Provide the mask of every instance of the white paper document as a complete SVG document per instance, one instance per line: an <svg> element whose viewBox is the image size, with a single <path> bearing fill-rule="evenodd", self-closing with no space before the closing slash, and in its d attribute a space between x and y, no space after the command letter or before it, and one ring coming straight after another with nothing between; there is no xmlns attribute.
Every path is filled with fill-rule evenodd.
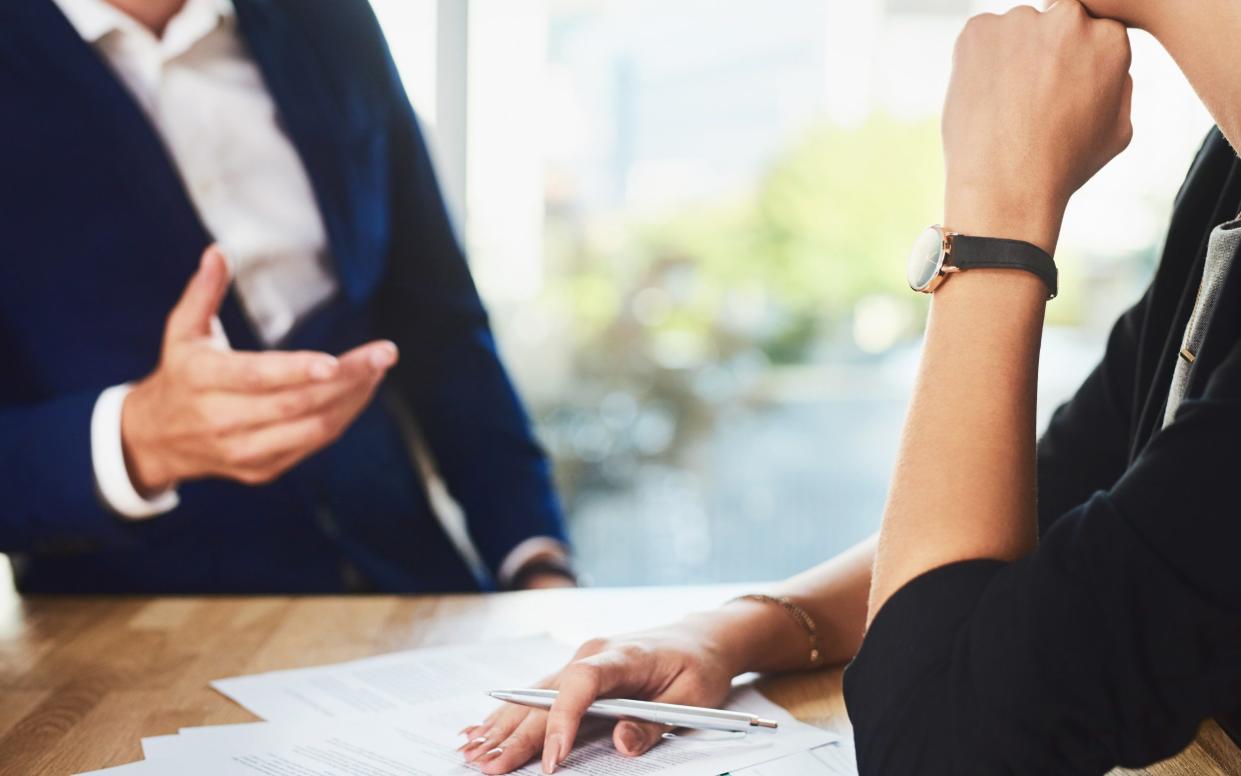
<svg viewBox="0 0 1241 776"><path fill-rule="evenodd" d="M801 752L757 765L733 771L723 776L857 776L856 758L850 742L842 739L822 745L805 752Z"/></svg>
<svg viewBox="0 0 1241 776"><path fill-rule="evenodd" d="M213 682L219 690L269 721L182 729L179 734L143 739L145 761L95 773L116 776L455 776L478 773L456 750L463 740L458 731L483 719L497 705L484 690L525 685L563 665L572 650L545 638L499 644L419 650L322 667L289 670ZM574 776L644 775L649 776L781 776L853 773L851 751L841 760L846 745L833 734L801 723L750 687L736 691L729 706L779 721L777 733L738 736L692 733L666 741L639 759L620 756L611 744L609 720L587 720L574 750L558 772ZM534 776L542 771L535 762L516 773Z"/></svg>
<svg viewBox="0 0 1241 776"><path fill-rule="evenodd" d="M555 671L572 657L572 648L543 636L512 641L414 650L319 667L286 670L214 681L211 686L267 721L290 721L320 718L338 718L356 714L395 710L441 699L479 693L505 687L524 686Z"/></svg>
<svg viewBox="0 0 1241 776"><path fill-rule="evenodd" d="M482 694L431 703L393 712L379 712L331 721L274 722L184 729L175 744L163 736L144 741L148 770L135 773L158 773L161 762L172 772L187 776L277 774L284 776L337 776L341 774L376 776L434 776L476 773L476 769L465 764L456 749L463 739L457 734L462 726L485 715L496 703ZM709 776L805 750L833 740L832 734L801 724L748 688L739 693L731 705L779 720L782 729L776 734L754 734L737 739L688 735L663 743L641 758L627 758L617 754L609 739L610 724L587 724L580 743L559 771L572 776L610 776L614 774L657 774L669 776ZM517 772L531 776L541 772L536 763Z"/></svg>

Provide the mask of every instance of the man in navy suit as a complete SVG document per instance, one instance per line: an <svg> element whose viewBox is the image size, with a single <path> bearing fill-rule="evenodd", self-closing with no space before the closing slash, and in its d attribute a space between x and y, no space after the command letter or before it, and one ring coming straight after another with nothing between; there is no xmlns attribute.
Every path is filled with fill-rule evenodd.
<svg viewBox="0 0 1241 776"><path fill-rule="evenodd" d="M486 315L450 225L419 128L371 10L364 0L24 0L0 4L0 232L0 551L11 554L19 588L27 592L244 592L439 591L571 584L563 523L546 460L498 357ZM435 516L411 440L417 435L463 512L483 569L471 569Z"/></svg>

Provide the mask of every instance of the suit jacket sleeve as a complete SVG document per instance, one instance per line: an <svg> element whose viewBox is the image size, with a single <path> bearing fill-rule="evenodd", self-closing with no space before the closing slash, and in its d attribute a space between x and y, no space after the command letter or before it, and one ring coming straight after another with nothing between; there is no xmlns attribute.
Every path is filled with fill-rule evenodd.
<svg viewBox="0 0 1241 776"><path fill-rule="evenodd" d="M1129 464L1130 429L1135 401L1135 376L1138 339L1150 292L1118 319L1111 332L1104 357L1070 400L1057 409L1039 442L1037 460L1039 533L1044 536L1057 519L1098 491L1113 486Z"/></svg>
<svg viewBox="0 0 1241 776"><path fill-rule="evenodd" d="M1236 561L1241 534L1235 476L1241 449L1241 343L1213 374L1203 396L1184 402L1174 423L1162 430L1112 488L1075 507L1055 523L1034 553L1013 564L979 560L931 571L899 590L878 614L844 683L864 774L1057 773L1104 773L1112 767L1144 765L1170 756L1190 743L1202 719L1232 709L1241 693L1241 584Z"/></svg>
<svg viewBox="0 0 1241 776"><path fill-rule="evenodd" d="M383 56L378 68L386 82L390 113L390 174L392 178L392 237L388 271L381 288L378 310L384 334L394 339L402 353L393 378L411 408L447 487L465 511L472 540L494 575L507 554L522 541L534 536L548 536L562 541L566 539L560 507L554 492L548 459L535 439L525 411L501 363L485 311L452 228L419 126L374 17L363 3L373 45Z"/></svg>
<svg viewBox="0 0 1241 776"><path fill-rule="evenodd" d="M0 552L36 552L77 551L102 544L124 543L133 527L103 506L96 493L90 434L92 412L99 393L88 390L34 403L9 403L0 405L0 492L5 495L0 511Z"/></svg>

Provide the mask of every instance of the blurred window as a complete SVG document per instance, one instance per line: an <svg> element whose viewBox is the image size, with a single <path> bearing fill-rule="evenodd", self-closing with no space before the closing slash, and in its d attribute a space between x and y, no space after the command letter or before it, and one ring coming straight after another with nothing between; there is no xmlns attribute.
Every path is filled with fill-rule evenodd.
<svg viewBox="0 0 1241 776"><path fill-rule="evenodd" d="M942 181L937 122L955 35L968 14L1007 6L961 0L522 0L374 0L417 106L427 122L463 217L463 232L507 358L551 452L584 568L598 584L646 584L777 578L820 562L877 528L916 360L926 302L903 288L903 257L920 230L940 217ZM1210 120L1165 53L1146 35L1134 32L1135 139L1131 148L1074 198L1061 242L1062 296L1052 304L1043 360L1040 423L1076 386L1100 356L1111 320L1138 297L1152 270L1174 194ZM451 133L443 127L445 105L459 114Z"/></svg>

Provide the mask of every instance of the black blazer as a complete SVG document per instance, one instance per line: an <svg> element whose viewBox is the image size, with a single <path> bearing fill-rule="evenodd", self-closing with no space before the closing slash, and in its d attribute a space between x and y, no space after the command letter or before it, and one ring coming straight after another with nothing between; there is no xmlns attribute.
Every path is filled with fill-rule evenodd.
<svg viewBox="0 0 1241 776"><path fill-rule="evenodd" d="M1241 707L1241 422L1241 271L1235 266L1227 278L1175 423L1160 429L1172 376L1203 269L1209 233L1241 211L1241 163L1218 130L1211 131L1179 194L1160 267L1146 294L1114 326L1104 359L1071 400L1057 411L1040 443L1038 461L1040 546L1019 562L969 561L930 571L898 591L877 615L858 656L845 674L845 695L855 730L861 774L1103 774L1115 766L1140 766L1171 756L1191 742L1202 719Z"/></svg>

